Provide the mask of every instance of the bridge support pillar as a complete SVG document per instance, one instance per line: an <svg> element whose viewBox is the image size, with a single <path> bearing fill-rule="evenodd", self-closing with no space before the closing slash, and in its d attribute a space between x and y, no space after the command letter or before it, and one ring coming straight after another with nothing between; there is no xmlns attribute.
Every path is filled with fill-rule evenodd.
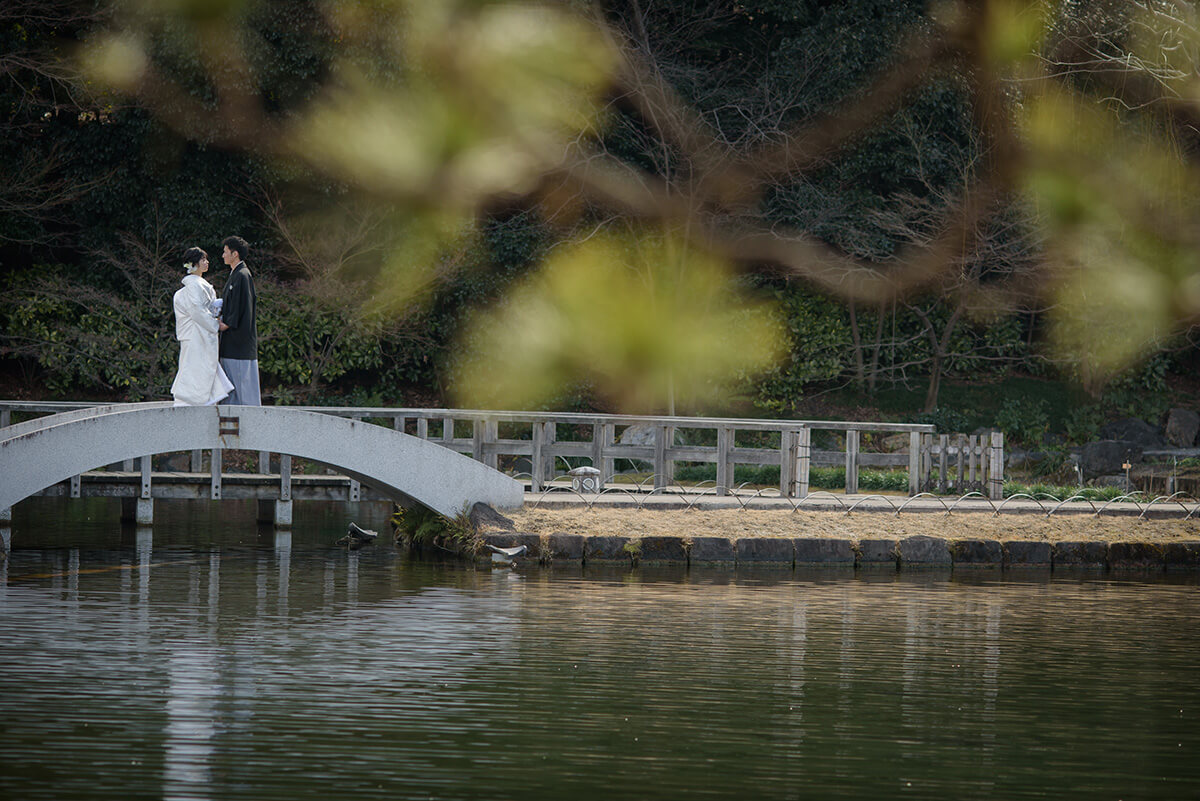
<svg viewBox="0 0 1200 801"><path fill-rule="evenodd" d="M153 498L121 498L122 509L121 520L133 520L137 525L149 525L153 523Z"/></svg>
<svg viewBox="0 0 1200 801"><path fill-rule="evenodd" d="M259 522L270 522L277 528L291 528L293 520L292 500L280 500L260 499L258 503L258 513L257 518Z"/></svg>

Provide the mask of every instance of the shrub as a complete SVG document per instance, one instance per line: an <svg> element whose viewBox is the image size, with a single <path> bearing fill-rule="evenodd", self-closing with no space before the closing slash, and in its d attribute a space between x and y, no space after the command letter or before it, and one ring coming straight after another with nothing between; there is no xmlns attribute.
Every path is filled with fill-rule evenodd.
<svg viewBox="0 0 1200 801"><path fill-rule="evenodd" d="M474 557L482 548L482 540L466 512L461 512L453 518L447 518L423 506L397 507L390 521L398 541L402 541L413 547L432 546L461 556Z"/></svg>
<svg viewBox="0 0 1200 801"><path fill-rule="evenodd" d="M1006 400L997 414L996 419L997 426L1003 431L1008 441L1028 446L1040 444L1049 426L1048 404L1043 400L1034 401L1023 398Z"/></svg>
<svg viewBox="0 0 1200 801"><path fill-rule="evenodd" d="M1065 431L1068 442L1075 444L1083 444L1095 440L1101 427L1105 421L1105 416L1098 405L1086 405L1077 407L1071 410L1065 422Z"/></svg>
<svg viewBox="0 0 1200 801"><path fill-rule="evenodd" d="M970 429L970 422L965 414L955 409L938 407L931 412L924 412L910 417L910 422L920 424L931 424L935 426L939 434L964 433Z"/></svg>
<svg viewBox="0 0 1200 801"><path fill-rule="evenodd" d="M866 469L859 472L859 486L862 491L888 491L903 492L908 490L908 472L899 470L874 470ZM778 486L780 478L778 466L766 466L736 465L735 470L734 486L749 484L769 486ZM839 489L845 487L845 469L841 467L812 467L810 471L810 489ZM675 475L677 481L715 481L717 467L712 464L682 466L676 469Z"/></svg>

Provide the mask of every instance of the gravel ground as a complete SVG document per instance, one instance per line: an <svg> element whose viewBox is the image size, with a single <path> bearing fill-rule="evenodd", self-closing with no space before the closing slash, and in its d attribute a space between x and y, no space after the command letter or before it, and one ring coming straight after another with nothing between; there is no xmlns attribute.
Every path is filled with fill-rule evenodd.
<svg viewBox="0 0 1200 801"><path fill-rule="evenodd" d="M567 508L524 510L509 515L515 531L536 534L563 533L589 535L655 536L794 537L843 538L853 540L864 538L902 538L915 535L936 536L951 540L978 539L1048 541L1162 542L1200 540L1200 520L1142 520L1132 517L1095 517L1091 515L1056 515L1048 519L1039 514L1002 514L999 518L989 513L957 512L949 516L939 513L912 513L898 517L890 513L858 512L848 516L844 512L739 510L677 511Z"/></svg>

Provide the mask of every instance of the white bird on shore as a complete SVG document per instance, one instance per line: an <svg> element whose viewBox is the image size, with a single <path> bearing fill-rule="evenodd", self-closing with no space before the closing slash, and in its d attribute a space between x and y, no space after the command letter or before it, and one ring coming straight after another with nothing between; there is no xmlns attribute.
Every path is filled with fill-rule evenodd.
<svg viewBox="0 0 1200 801"><path fill-rule="evenodd" d="M492 551L491 559L494 562L506 564L511 564L515 558L522 555L527 552L528 546L524 545L508 548L502 548L485 543L486 547Z"/></svg>

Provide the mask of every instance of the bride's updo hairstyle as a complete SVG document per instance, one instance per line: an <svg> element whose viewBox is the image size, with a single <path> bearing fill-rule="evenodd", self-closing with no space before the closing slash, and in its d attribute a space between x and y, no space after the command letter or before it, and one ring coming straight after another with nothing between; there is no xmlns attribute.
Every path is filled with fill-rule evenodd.
<svg viewBox="0 0 1200 801"><path fill-rule="evenodd" d="M203 259L207 258L207 252L198 247L191 247L183 254L183 263L189 275L195 272L195 266Z"/></svg>

